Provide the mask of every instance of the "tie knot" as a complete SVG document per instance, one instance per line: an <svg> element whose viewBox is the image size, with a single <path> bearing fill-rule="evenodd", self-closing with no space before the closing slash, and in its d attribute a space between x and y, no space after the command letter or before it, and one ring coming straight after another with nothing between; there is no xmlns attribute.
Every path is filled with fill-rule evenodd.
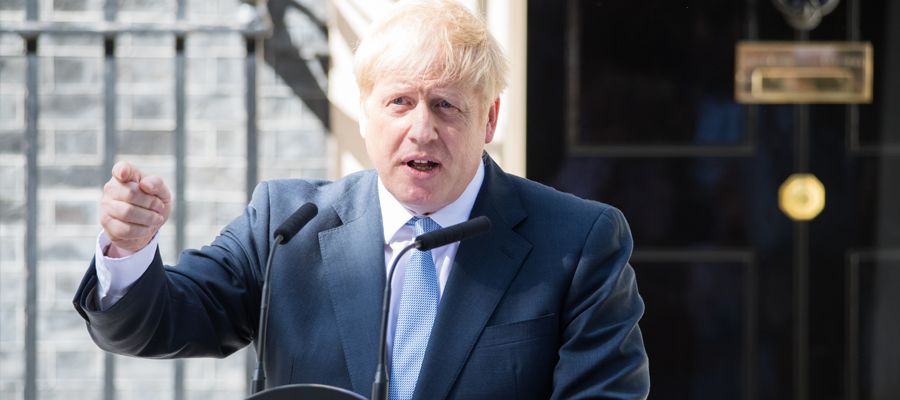
<svg viewBox="0 0 900 400"><path fill-rule="evenodd" d="M424 218L414 217L407 223L414 225L415 229L415 233L417 236L434 231L442 227L430 218L426 217Z"/></svg>

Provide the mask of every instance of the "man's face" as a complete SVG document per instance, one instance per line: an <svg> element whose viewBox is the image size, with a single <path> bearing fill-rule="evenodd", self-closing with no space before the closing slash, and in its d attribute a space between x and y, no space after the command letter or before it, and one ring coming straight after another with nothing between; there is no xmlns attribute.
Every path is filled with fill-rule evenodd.
<svg viewBox="0 0 900 400"><path fill-rule="evenodd" d="M474 89L458 85L444 85L416 80L387 77L376 81L368 95L362 101L364 119L363 124L367 151L385 187L403 204L416 213L425 214L439 210L459 197L475 174L485 144L491 142L496 124L499 99L488 105L483 103Z"/></svg>

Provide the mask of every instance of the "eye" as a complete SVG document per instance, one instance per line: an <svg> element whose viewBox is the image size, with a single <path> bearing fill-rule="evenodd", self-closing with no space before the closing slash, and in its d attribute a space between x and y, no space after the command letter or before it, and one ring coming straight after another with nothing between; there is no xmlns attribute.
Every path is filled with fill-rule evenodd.
<svg viewBox="0 0 900 400"><path fill-rule="evenodd" d="M404 97L399 97L392 99L390 102L391 105L404 105L408 104L408 102L406 98Z"/></svg>
<svg viewBox="0 0 900 400"><path fill-rule="evenodd" d="M437 107L442 108L454 108L454 105L445 100L441 100L437 103Z"/></svg>

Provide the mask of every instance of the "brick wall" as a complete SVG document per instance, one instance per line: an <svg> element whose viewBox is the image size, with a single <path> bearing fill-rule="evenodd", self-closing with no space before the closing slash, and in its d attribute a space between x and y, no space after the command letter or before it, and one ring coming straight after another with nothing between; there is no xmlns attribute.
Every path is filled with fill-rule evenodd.
<svg viewBox="0 0 900 400"><path fill-rule="evenodd" d="M89 340L84 324L71 305L72 296L92 256L97 233L100 190L109 173L102 168L104 151L103 42L96 34L41 35L38 48L39 63L38 312L38 399L102 399L105 355ZM245 205L246 137L246 113L244 103L244 41L238 34L192 34L186 39L187 81L186 241L189 248L208 243L225 224L240 213ZM23 40L15 34L0 34L0 399L23 399L25 266L25 61ZM174 191L175 64L174 38L170 35L122 35L116 40L117 74L117 118L119 158L129 160L148 173L162 175ZM327 174L327 134L325 128L267 64L259 64L259 179L279 177L324 178ZM245 351L223 360L186 360L185 367L186 399L243 398L246 388ZM173 362L116 357L117 399L165 399L173 397ZM39 14L42 21L102 21L103 0L40 0ZM120 0L119 21L172 22L175 17L175 1ZM211 23L234 20L239 1L221 0L208 2L187 2L187 20ZM24 20L24 0L0 0L0 24ZM292 34L315 46L325 47L326 38L299 20L291 26ZM161 231L161 252L166 263L177 259L174 241L174 220ZM308 2L310 7L324 14L324 4Z"/></svg>

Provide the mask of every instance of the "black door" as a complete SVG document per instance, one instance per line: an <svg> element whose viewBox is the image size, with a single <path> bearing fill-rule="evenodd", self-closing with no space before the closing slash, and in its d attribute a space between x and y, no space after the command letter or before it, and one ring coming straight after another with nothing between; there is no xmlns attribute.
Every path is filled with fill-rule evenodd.
<svg viewBox="0 0 900 400"><path fill-rule="evenodd" d="M651 361L651 399L900 399L900 2L885 0L843 0L810 31L797 31L789 25L781 9L806 5L827 5L828 0L685 0L572 0L565 2L530 0L528 4L528 177L583 197L604 201L622 209L631 225L636 244L633 262L647 309L641 325ZM792 41L871 41L874 51L874 88L872 104L827 104L743 105L734 100L735 45L739 40ZM808 222L792 220L779 208L778 189L794 173L811 173L825 186L825 210Z"/></svg>

